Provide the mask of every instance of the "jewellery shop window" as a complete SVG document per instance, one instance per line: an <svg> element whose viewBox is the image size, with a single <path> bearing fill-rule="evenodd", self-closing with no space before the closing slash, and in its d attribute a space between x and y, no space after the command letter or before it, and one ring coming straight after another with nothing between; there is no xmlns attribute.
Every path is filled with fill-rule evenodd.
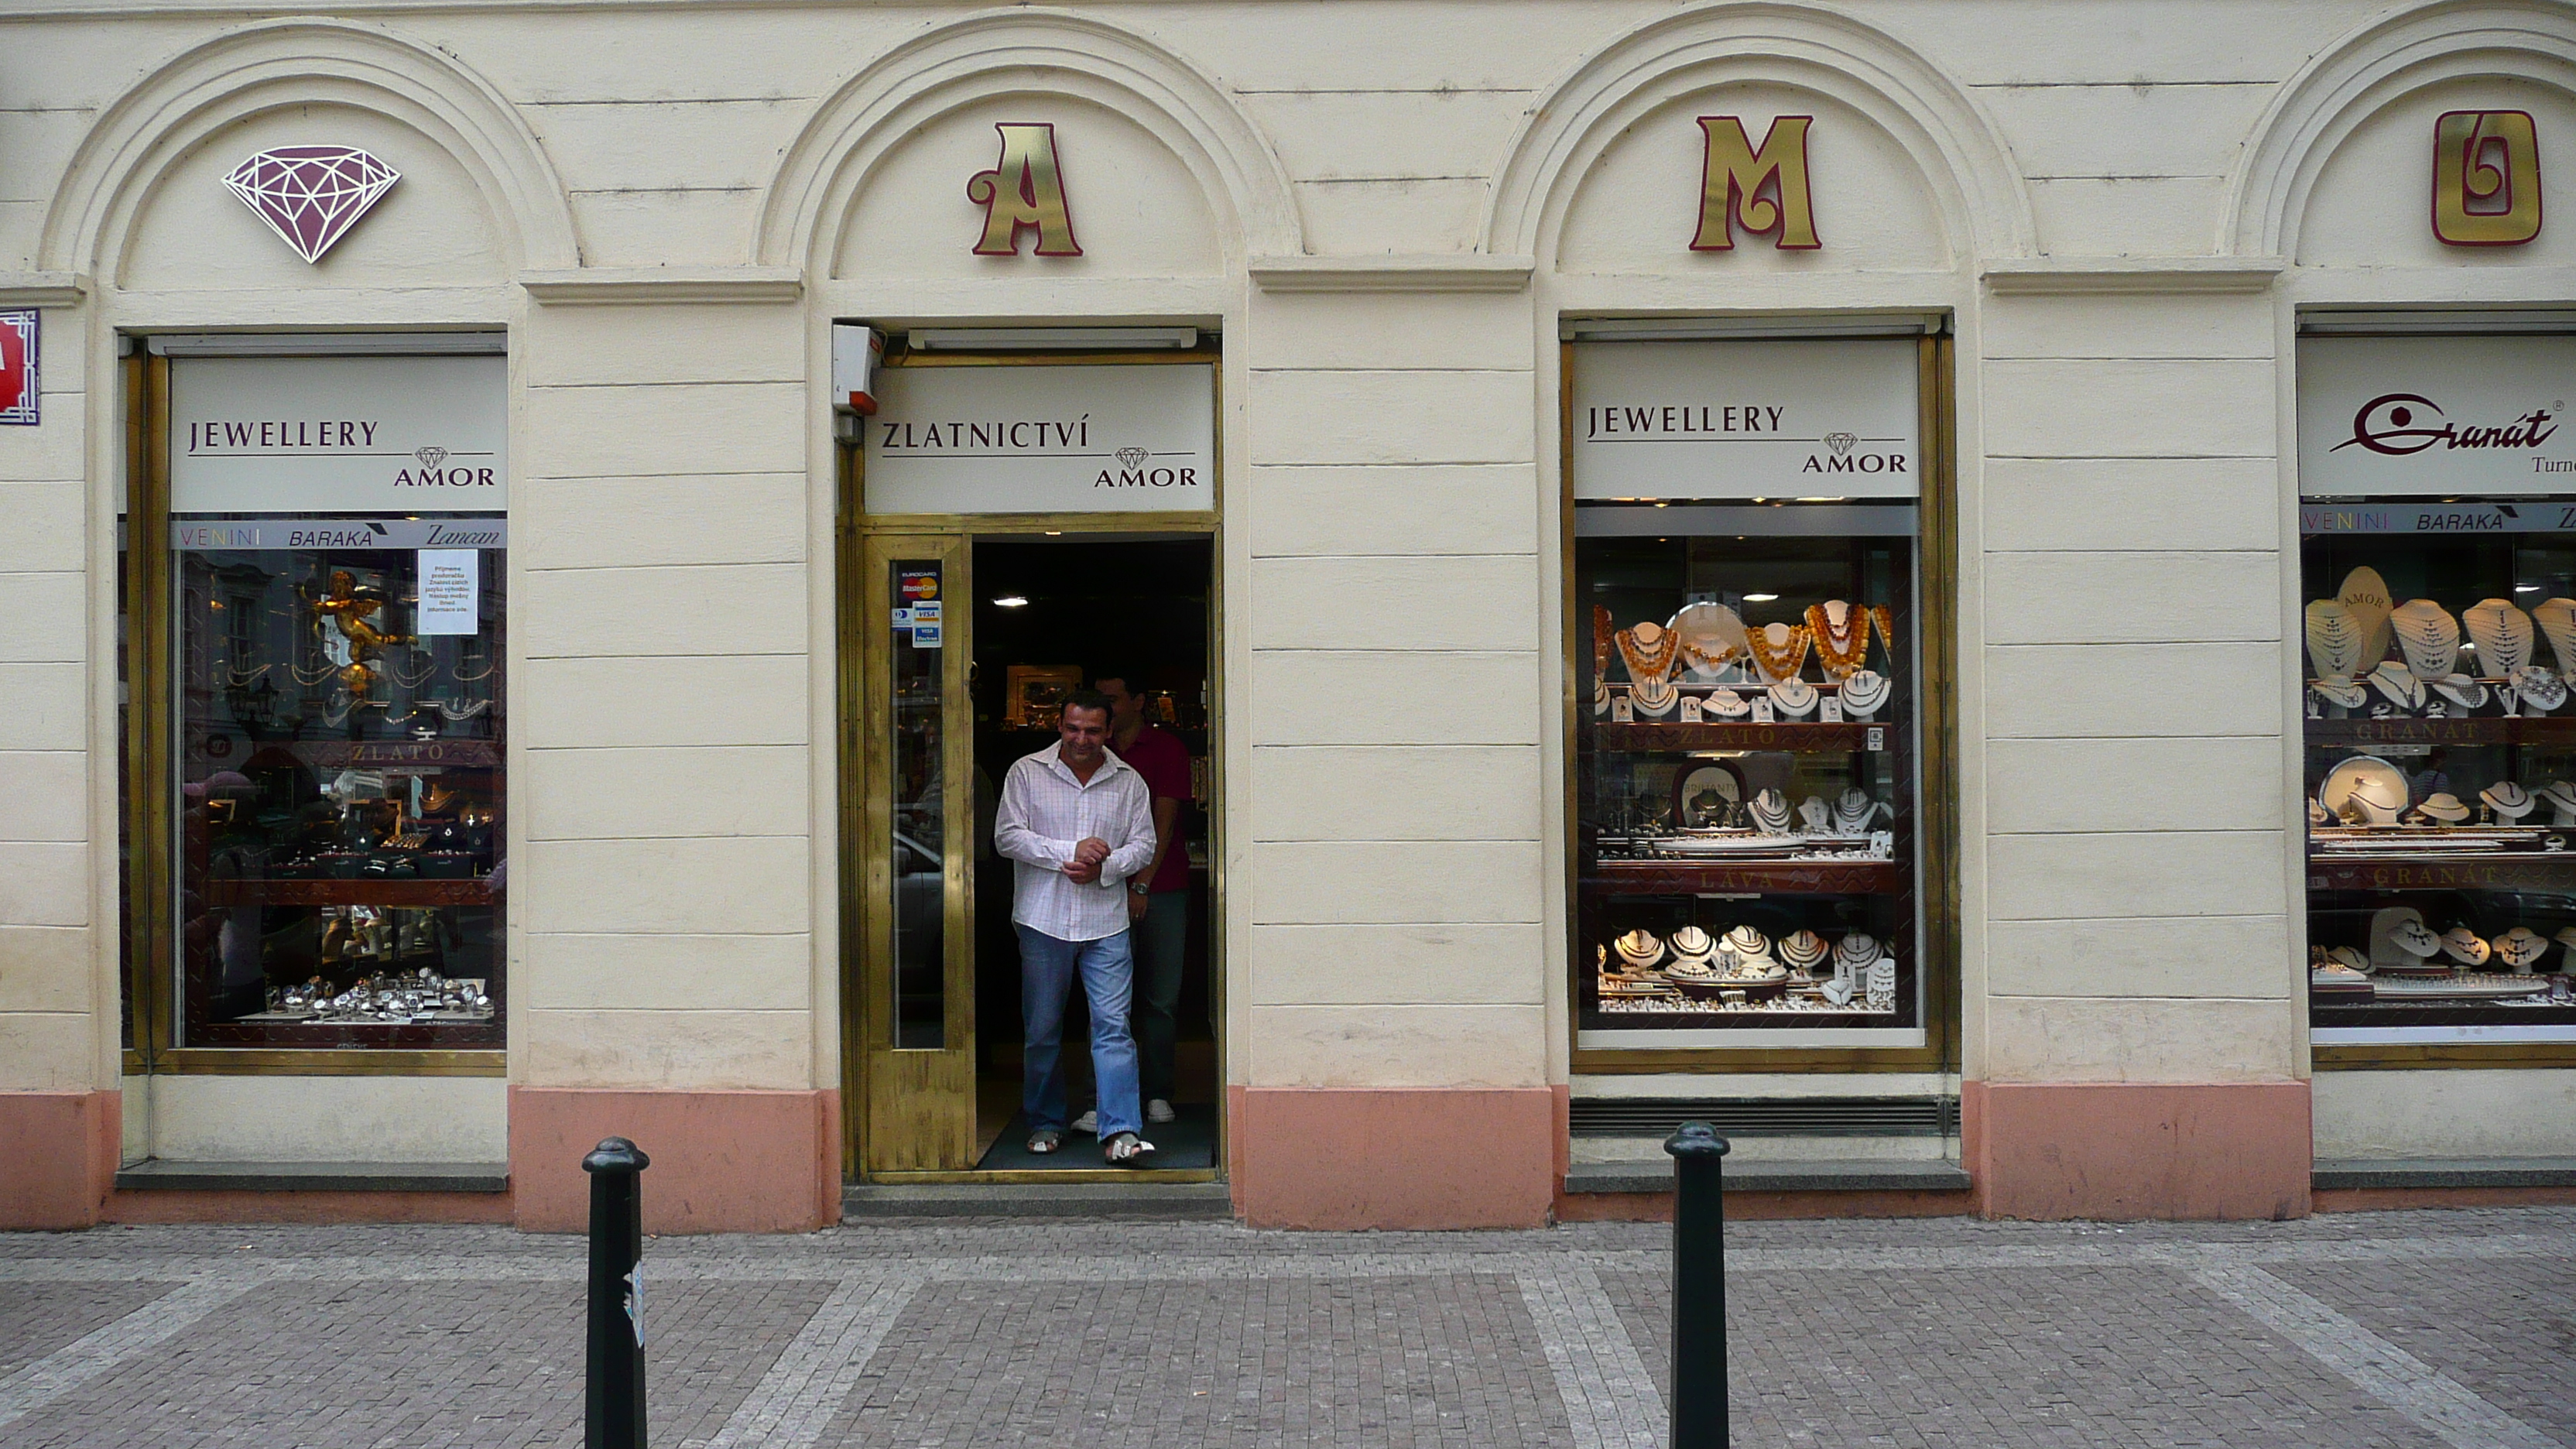
<svg viewBox="0 0 2576 1449"><path fill-rule="evenodd" d="M175 1047L498 1048L502 1043L506 516L457 504L503 503L501 357L340 359L184 358L171 362L170 702L174 718Z"/></svg>
<svg viewBox="0 0 2576 1449"><path fill-rule="evenodd" d="M2576 350L2566 338L2306 338L2301 344L2301 569L2307 684L2303 694L2311 1028L2317 1043L2576 1040L2576 711L2576 483L2562 499L2525 492L2560 468L2576 477L2575 447L2556 428L2576 374Z"/></svg>
<svg viewBox="0 0 2576 1449"><path fill-rule="evenodd" d="M1921 1045L1924 1020L1915 700L1919 434L1914 342L1758 342L1578 345L1573 431L1574 585L1589 701L1576 720L1578 1044L1589 1047Z"/></svg>

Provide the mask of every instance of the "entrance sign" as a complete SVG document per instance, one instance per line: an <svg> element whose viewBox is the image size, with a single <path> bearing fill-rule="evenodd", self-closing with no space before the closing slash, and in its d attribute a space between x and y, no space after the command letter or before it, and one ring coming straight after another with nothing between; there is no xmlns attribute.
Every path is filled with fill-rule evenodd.
<svg viewBox="0 0 2576 1449"><path fill-rule="evenodd" d="M1037 256L1080 256L1082 251L1074 235L1052 123L996 123L1002 144L996 168L972 176L966 186L968 199L986 209L982 235L972 251L979 256L1016 256L1020 229L1038 230Z"/></svg>
<svg viewBox="0 0 2576 1449"><path fill-rule="evenodd" d="M36 426L40 419L39 337L41 312L34 309L0 311L0 425Z"/></svg>
<svg viewBox="0 0 2576 1449"><path fill-rule="evenodd" d="M2576 479L2576 431L2562 426L2576 391L2576 336L2429 336L2425 337L2310 337L2299 342L2298 361L2299 492L2306 497L2565 494Z"/></svg>
<svg viewBox="0 0 2576 1449"><path fill-rule="evenodd" d="M1689 248L1696 251L1733 250L1732 228L1739 223L1750 233L1773 233L1777 250L1803 250L1820 248L1814 222L1806 143L1813 116L1775 116L1757 153L1752 147L1739 116L1705 116L1697 119L1704 136L1703 174L1698 227Z"/></svg>
<svg viewBox="0 0 2576 1449"><path fill-rule="evenodd" d="M877 377L878 416L864 420L864 500L870 514L913 514L1207 511L1215 507L1214 365L1078 365L889 367Z"/></svg>
<svg viewBox="0 0 2576 1449"><path fill-rule="evenodd" d="M1747 340L1589 343L1578 345L1570 435L1573 494L1579 499L1760 499L1916 497L1920 494L1916 343L1903 340Z"/></svg>
<svg viewBox="0 0 2576 1449"><path fill-rule="evenodd" d="M2454 246L2510 246L2528 243L2539 235L2543 223L2542 200L2535 125L2530 113L2519 111L2453 111L2437 119L2433 178L2432 225L2438 239Z"/></svg>
<svg viewBox="0 0 2576 1449"><path fill-rule="evenodd" d="M508 501L508 401L506 356L245 357L177 358L171 364L171 509L174 513L395 512L505 509Z"/></svg>

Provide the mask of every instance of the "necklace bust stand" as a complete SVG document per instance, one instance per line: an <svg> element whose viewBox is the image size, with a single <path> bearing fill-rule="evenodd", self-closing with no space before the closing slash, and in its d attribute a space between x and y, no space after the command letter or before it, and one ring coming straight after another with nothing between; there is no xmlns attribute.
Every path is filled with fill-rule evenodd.
<svg viewBox="0 0 2576 1449"><path fill-rule="evenodd" d="M2550 941L2525 927L2517 925L2495 940L2494 954L2516 974L2531 974L2539 960L2550 948Z"/></svg>
<svg viewBox="0 0 2576 1449"><path fill-rule="evenodd" d="M2388 907L2376 912L2372 918L2369 957L2373 972L2421 973L2427 969L2427 961L2441 951L2441 940L2425 924L2419 911L2405 907Z"/></svg>
<svg viewBox="0 0 2576 1449"><path fill-rule="evenodd" d="M2443 954L2464 969L2475 969L2486 964L2492 953L2491 944L2462 925L2443 933L2440 939Z"/></svg>
<svg viewBox="0 0 2576 1449"><path fill-rule="evenodd" d="M2553 816L2551 823L2554 829L2576 827L2576 785L2564 780L2550 781L2538 793L2538 799L2550 806Z"/></svg>

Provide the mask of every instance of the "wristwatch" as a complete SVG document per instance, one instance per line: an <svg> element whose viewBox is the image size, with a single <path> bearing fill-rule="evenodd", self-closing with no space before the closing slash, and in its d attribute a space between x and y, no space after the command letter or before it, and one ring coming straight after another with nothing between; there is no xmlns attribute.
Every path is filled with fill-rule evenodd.
<svg viewBox="0 0 2576 1449"><path fill-rule="evenodd" d="M1129 893L1137 896L1146 896L1149 892L1149 883L1142 880L1131 881L1128 888Z"/></svg>

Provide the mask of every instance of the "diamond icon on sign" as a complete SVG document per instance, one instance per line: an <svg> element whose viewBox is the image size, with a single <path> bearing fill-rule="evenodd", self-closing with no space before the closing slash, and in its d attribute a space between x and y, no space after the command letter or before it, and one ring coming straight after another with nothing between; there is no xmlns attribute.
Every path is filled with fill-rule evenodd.
<svg viewBox="0 0 2576 1449"><path fill-rule="evenodd" d="M1132 470L1142 466L1150 455L1147 449L1131 446L1118 449L1115 455L1122 466Z"/></svg>
<svg viewBox="0 0 2576 1449"><path fill-rule="evenodd" d="M225 177L225 184L308 263L318 262L400 178L399 173L365 151L348 146L308 145L271 148L249 156Z"/></svg>
<svg viewBox="0 0 2576 1449"><path fill-rule="evenodd" d="M1826 434L1824 440L1837 457L1848 454L1857 442L1856 434L1838 431Z"/></svg>
<svg viewBox="0 0 2576 1449"><path fill-rule="evenodd" d="M442 447L425 446L415 450L414 457L426 468L436 468L448 455L448 450Z"/></svg>

